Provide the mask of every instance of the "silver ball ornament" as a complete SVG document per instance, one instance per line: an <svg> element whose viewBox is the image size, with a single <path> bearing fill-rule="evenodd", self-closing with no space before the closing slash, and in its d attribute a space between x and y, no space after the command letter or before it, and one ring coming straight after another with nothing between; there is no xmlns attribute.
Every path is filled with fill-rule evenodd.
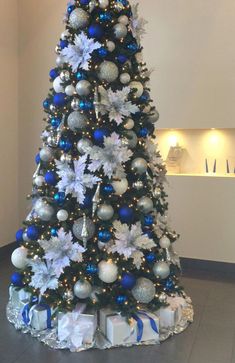
<svg viewBox="0 0 235 363"><path fill-rule="evenodd" d="M162 303L166 303L167 301L167 294L163 292L163 294L162 292L159 296L159 301Z"/></svg>
<svg viewBox="0 0 235 363"><path fill-rule="evenodd" d="M153 196L158 199L159 198L161 197L161 189L157 187L158 188L155 188L153 192Z"/></svg>
<svg viewBox="0 0 235 363"><path fill-rule="evenodd" d="M130 82L131 78L129 73L122 73L120 76L120 82L123 84L128 84Z"/></svg>
<svg viewBox="0 0 235 363"><path fill-rule="evenodd" d="M61 81L66 82L68 82L70 79L70 72L66 70L62 70L64 71L61 71L60 76L59 76L61 80Z"/></svg>
<svg viewBox="0 0 235 363"><path fill-rule="evenodd" d="M64 92L64 87L63 87L61 78L58 75L58 78L57 76L53 82L53 87L56 93Z"/></svg>
<svg viewBox="0 0 235 363"><path fill-rule="evenodd" d="M54 214L54 208L44 200L41 198L39 199L38 199L34 206L34 209L39 218L43 221L50 221Z"/></svg>
<svg viewBox="0 0 235 363"><path fill-rule="evenodd" d="M48 135L47 142L48 146L52 147L54 147L52 148L57 147L58 143L57 137L54 135L50 135L49 137Z"/></svg>
<svg viewBox="0 0 235 363"><path fill-rule="evenodd" d="M122 178L121 180L113 181L112 184L113 188L114 188L116 196L117 195L121 195L125 193L127 191L128 187L128 182L126 178Z"/></svg>
<svg viewBox="0 0 235 363"><path fill-rule="evenodd" d="M76 8L76 9L72 11L69 18L69 22L70 26L74 29L78 29L83 28L87 26L89 21L89 15L86 11L81 8Z"/></svg>
<svg viewBox="0 0 235 363"><path fill-rule="evenodd" d="M140 210L141 211L146 214L147 213L151 212L153 209L153 202L149 197L145 197L145 196L141 198L140 198L138 202L137 201L137 205Z"/></svg>
<svg viewBox="0 0 235 363"><path fill-rule="evenodd" d="M68 85L67 87L66 85L65 92L66 95L71 97L72 96L75 94L75 87L72 85Z"/></svg>
<svg viewBox="0 0 235 363"><path fill-rule="evenodd" d="M98 265L98 275L101 281L105 282L106 283L112 283L116 281L118 276L118 268L116 264L111 261L113 260L106 261L102 260Z"/></svg>
<svg viewBox="0 0 235 363"><path fill-rule="evenodd" d="M82 139L78 141L77 146L78 151L82 154L86 154L92 146L93 145L91 140L90 140L86 138L82 138Z"/></svg>
<svg viewBox="0 0 235 363"><path fill-rule="evenodd" d="M33 181L34 184L39 187L43 187L42 186L45 182L45 180L43 176L40 175L36 177Z"/></svg>
<svg viewBox="0 0 235 363"><path fill-rule="evenodd" d="M143 94L144 88L141 82L136 81L132 81L131 83L130 81L129 87L134 90L134 95L139 98Z"/></svg>
<svg viewBox="0 0 235 363"><path fill-rule="evenodd" d="M79 282L78 280L74 286L74 295L80 299L86 299L90 296L92 292L92 288L91 284L87 281L83 281L79 280Z"/></svg>
<svg viewBox="0 0 235 363"><path fill-rule="evenodd" d="M67 220L69 215L67 211L65 210L59 210L57 213L57 219L62 222Z"/></svg>
<svg viewBox="0 0 235 363"><path fill-rule="evenodd" d="M159 261L161 262L156 262L153 267L153 272L155 276L161 278L159 279L164 279L168 277L170 273L170 269L168 264L165 262L163 262Z"/></svg>
<svg viewBox="0 0 235 363"><path fill-rule="evenodd" d="M129 24L129 20L127 16L126 15L122 15L118 18L118 22L126 26Z"/></svg>
<svg viewBox="0 0 235 363"><path fill-rule="evenodd" d="M152 123L153 123L157 122L159 118L159 114L157 110L155 109L153 113L149 116L148 121Z"/></svg>
<svg viewBox="0 0 235 363"><path fill-rule="evenodd" d="M66 290L64 294L63 295L63 299L67 301L72 301L74 299L74 295L72 290Z"/></svg>
<svg viewBox="0 0 235 363"><path fill-rule="evenodd" d="M60 55L56 58L56 65L59 67L63 67L65 62L64 58Z"/></svg>
<svg viewBox="0 0 235 363"><path fill-rule="evenodd" d="M147 161L144 159L140 157L135 159L134 159L131 164L131 168L138 174L140 175L146 173L148 166Z"/></svg>
<svg viewBox="0 0 235 363"><path fill-rule="evenodd" d="M79 100L76 98L74 98L71 103L71 107L74 111L78 111L80 109Z"/></svg>
<svg viewBox="0 0 235 363"><path fill-rule="evenodd" d="M135 125L134 120L130 118L129 118L125 121L124 126L124 128L128 130L134 129L133 128Z"/></svg>
<svg viewBox="0 0 235 363"><path fill-rule="evenodd" d="M19 269L23 269L27 266L28 262L27 257L28 251L27 249L23 247L18 247L20 248L15 249L12 254L11 257L11 261L13 265L14 266Z"/></svg>
<svg viewBox="0 0 235 363"><path fill-rule="evenodd" d="M83 129L86 125L87 121L87 119L86 115L81 113L77 111L73 111L68 117L67 122L69 128L73 131L79 130Z"/></svg>
<svg viewBox="0 0 235 363"><path fill-rule="evenodd" d="M44 162L50 162L52 160L53 156L53 152L51 148L47 147L43 147L40 151L39 156L40 154L40 159Z"/></svg>
<svg viewBox="0 0 235 363"><path fill-rule="evenodd" d="M126 37L128 31L126 26L124 25L125 24L120 23L116 24L113 28L115 37L118 39L122 39L122 38Z"/></svg>
<svg viewBox="0 0 235 363"><path fill-rule="evenodd" d="M114 213L113 207L111 205L105 204L103 204L98 207L97 214L98 218L103 221L107 221L111 219L113 217Z"/></svg>
<svg viewBox="0 0 235 363"><path fill-rule="evenodd" d="M60 161L63 163L71 163L72 159L72 156L68 154L62 154L60 158Z"/></svg>
<svg viewBox="0 0 235 363"><path fill-rule="evenodd" d="M132 294L134 297L138 302L147 304L151 302L154 298L156 293L156 290L154 285L152 281L146 278L142 277L140 278L138 278L136 284L132 290Z"/></svg>
<svg viewBox="0 0 235 363"><path fill-rule="evenodd" d="M126 142L128 146L132 149L134 149L136 146L138 142L138 139L136 133L133 131L127 131L126 134L127 135L126 140L127 140Z"/></svg>
<svg viewBox="0 0 235 363"><path fill-rule="evenodd" d="M106 46L109 52L113 52L114 51L116 47L115 43L111 41L107 41L106 44Z"/></svg>
<svg viewBox="0 0 235 363"><path fill-rule="evenodd" d="M144 185L143 181L139 180L137 180L137 181L133 183L133 188L139 191L140 189L141 191L144 187Z"/></svg>
<svg viewBox="0 0 235 363"><path fill-rule="evenodd" d="M109 5L109 0L99 0L99 7L103 9L107 8Z"/></svg>
<svg viewBox="0 0 235 363"><path fill-rule="evenodd" d="M53 104L51 104L49 108L52 113L54 113L56 110L56 106Z"/></svg>
<svg viewBox="0 0 235 363"><path fill-rule="evenodd" d="M81 241L83 241L82 232L84 222L83 218L84 217L80 218L74 222L72 229L75 236L76 237ZM95 226L92 220L88 218L86 218L86 222L87 226L88 234L87 240L89 240L94 236L95 232Z"/></svg>
<svg viewBox="0 0 235 363"><path fill-rule="evenodd" d="M101 63L98 69L98 75L99 79L103 81L108 81L106 82L110 83L114 81L118 78L119 72L118 68L116 64L110 61L105 61Z"/></svg>
<svg viewBox="0 0 235 363"><path fill-rule="evenodd" d="M89 82L86 80L82 80L78 82L76 86L76 92L77 92L79 96L88 96L90 94L91 90L91 86L90 82Z"/></svg>
<svg viewBox="0 0 235 363"><path fill-rule="evenodd" d="M164 234L163 238L162 236L159 242L160 247L165 249L169 248L171 244L170 239L166 236Z"/></svg>
<svg viewBox="0 0 235 363"><path fill-rule="evenodd" d="M62 40L66 40L70 35L69 31L68 30L67 28L65 31L61 33L61 38Z"/></svg>

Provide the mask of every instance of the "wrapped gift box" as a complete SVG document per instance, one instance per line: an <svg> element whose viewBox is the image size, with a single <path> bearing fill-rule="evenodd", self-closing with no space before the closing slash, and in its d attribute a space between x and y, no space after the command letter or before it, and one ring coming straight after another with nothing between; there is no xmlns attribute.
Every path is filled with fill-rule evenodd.
<svg viewBox="0 0 235 363"><path fill-rule="evenodd" d="M26 300L28 300L29 301L31 297L32 296L30 292L25 291L24 289L20 289L15 287L11 285L9 288L9 295L11 303L16 307L21 307L21 301Z"/></svg>
<svg viewBox="0 0 235 363"><path fill-rule="evenodd" d="M187 304L185 299L181 297L178 296L172 297L169 296L167 299L168 306L160 309L156 312L156 314L159 318L160 322L160 329L165 328L171 328L175 326L180 320L182 316L182 311L185 307Z"/></svg>
<svg viewBox="0 0 235 363"><path fill-rule="evenodd" d="M159 318L154 314L147 312L140 313L136 314L131 320L130 324L125 320L127 319L116 312L109 309L102 309L100 312L100 328L102 332L111 343L114 346L118 345L133 344L140 342L152 341L159 342Z"/></svg>
<svg viewBox="0 0 235 363"><path fill-rule="evenodd" d="M34 330L39 331L50 329L54 326L55 322L54 318L53 320L51 316L55 313L55 309L52 309L49 305L43 304L40 303L33 306L31 308L29 313L30 325Z"/></svg>

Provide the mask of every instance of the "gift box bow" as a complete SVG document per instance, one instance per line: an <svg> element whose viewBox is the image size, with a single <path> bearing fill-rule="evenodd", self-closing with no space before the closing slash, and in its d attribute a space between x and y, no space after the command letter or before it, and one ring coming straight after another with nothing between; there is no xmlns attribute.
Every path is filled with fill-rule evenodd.
<svg viewBox="0 0 235 363"><path fill-rule="evenodd" d="M141 318L141 315L147 317L149 320L149 322L153 331L157 334L159 333L157 325L154 319L144 311L138 311L138 313L132 315L134 320L136 321L137 325L137 342L141 342L143 336L144 328L144 324ZM131 335L133 334L132 332Z"/></svg>

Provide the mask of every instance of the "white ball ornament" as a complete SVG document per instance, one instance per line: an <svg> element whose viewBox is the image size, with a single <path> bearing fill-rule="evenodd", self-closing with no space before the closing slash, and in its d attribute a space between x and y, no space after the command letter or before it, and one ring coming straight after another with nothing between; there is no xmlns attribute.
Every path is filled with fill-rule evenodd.
<svg viewBox="0 0 235 363"><path fill-rule="evenodd" d="M131 89L135 90L134 91L134 95L139 98L143 94L144 88L141 82L136 81L132 81L129 85Z"/></svg>
<svg viewBox="0 0 235 363"><path fill-rule="evenodd" d="M99 0L99 7L103 9L107 8L109 5L109 0Z"/></svg>
<svg viewBox="0 0 235 363"><path fill-rule="evenodd" d="M88 153L88 152L92 146L92 141L86 138L82 138L82 139L78 141L77 146L78 151L82 154L84 154Z"/></svg>
<svg viewBox="0 0 235 363"><path fill-rule="evenodd" d="M125 24L120 23L116 24L113 28L115 37L118 39L122 39L122 38L126 37L128 31L126 26L124 25Z"/></svg>
<svg viewBox="0 0 235 363"><path fill-rule="evenodd" d="M65 31L61 33L61 38L62 40L66 40L68 38L70 34L67 28Z"/></svg>
<svg viewBox="0 0 235 363"><path fill-rule="evenodd" d="M64 92L64 88L62 84L62 80L61 79L59 75L58 78L57 76L53 82L53 87L56 93Z"/></svg>
<svg viewBox="0 0 235 363"><path fill-rule="evenodd" d="M53 157L53 153L51 149L52 148L46 147L45 147L41 149L39 155L40 155L40 159L44 162L49 162L51 161Z"/></svg>
<svg viewBox="0 0 235 363"><path fill-rule="evenodd" d="M80 299L84 299L88 298L91 294L92 292L92 288L91 284L87 281L79 281L81 280L77 281L75 285L74 286L74 295Z"/></svg>
<svg viewBox="0 0 235 363"><path fill-rule="evenodd" d="M14 266L19 269L24 269L27 265L27 257L28 251L27 249L23 247L18 247L20 248L15 249L12 254L11 257L11 261Z"/></svg>
<svg viewBox="0 0 235 363"><path fill-rule="evenodd" d="M120 82L123 84L127 84L129 83L131 79L130 74L126 73L122 73L120 76Z"/></svg>
<svg viewBox="0 0 235 363"><path fill-rule="evenodd" d="M62 68L63 67L65 62L63 57L62 56L58 56L56 59L56 64L57 66Z"/></svg>
<svg viewBox="0 0 235 363"><path fill-rule="evenodd" d="M89 82L86 80L82 80L78 82L76 86L76 90L79 96L88 96L90 94L91 90L91 86L90 82Z"/></svg>
<svg viewBox="0 0 235 363"><path fill-rule="evenodd" d="M129 130L133 129L133 128L135 124L133 119L129 118L128 118L125 123L124 126L125 129Z"/></svg>
<svg viewBox="0 0 235 363"><path fill-rule="evenodd" d="M126 26L129 24L129 20L127 16L126 15L122 15L118 18L118 22Z"/></svg>
<svg viewBox="0 0 235 363"><path fill-rule="evenodd" d="M77 8L71 12L69 19L70 26L74 29L78 29L83 28L88 25L89 19L89 15L86 11L81 8Z"/></svg>
<svg viewBox="0 0 235 363"><path fill-rule="evenodd" d="M143 61L143 53L141 52L139 52L135 54L136 61L139 63L142 63Z"/></svg>
<svg viewBox="0 0 235 363"><path fill-rule="evenodd" d="M67 220L69 215L68 216L68 212L65 210L59 210L57 213L57 219L62 222Z"/></svg>
<svg viewBox="0 0 235 363"><path fill-rule="evenodd" d="M115 43L111 41L107 41L106 44L106 46L109 52L113 52L114 51L116 47Z"/></svg>
<svg viewBox="0 0 235 363"><path fill-rule="evenodd" d="M67 87L66 85L65 91L66 95L71 97L72 96L75 94L75 87L72 85L68 85Z"/></svg>
<svg viewBox="0 0 235 363"><path fill-rule="evenodd" d="M34 184L39 187L42 187L45 181L44 177L40 175L38 176L34 179Z"/></svg>
<svg viewBox="0 0 235 363"><path fill-rule="evenodd" d="M99 272L98 273L100 280L106 283L112 283L116 281L118 276L118 268L116 264L111 261L113 260L108 260L110 261L101 261L98 265Z"/></svg>
<svg viewBox="0 0 235 363"><path fill-rule="evenodd" d="M170 240L167 236L163 236L160 240L159 242L160 246L160 247L165 249L169 248L171 244Z"/></svg>
<svg viewBox="0 0 235 363"><path fill-rule="evenodd" d="M170 269L168 264L165 262L156 262L153 267L153 271L155 276L161 278L159 279L164 279L168 277L170 273Z"/></svg>
<svg viewBox="0 0 235 363"><path fill-rule="evenodd" d="M111 205L107 204L103 204L98 207L97 214L98 218L103 221L107 221L111 219L113 217L114 213L113 207Z"/></svg>
<svg viewBox="0 0 235 363"><path fill-rule="evenodd" d="M125 193L127 191L128 187L128 182L126 178L123 178L120 180L112 182L112 185L115 191L116 196L117 195L121 195Z"/></svg>
<svg viewBox="0 0 235 363"><path fill-rule="evenodd" d="M105 61L101 63L98 69L98 75L99 79L103 81L108 81L106 82L110 83L114 81L118 78L119 72L118 68L116 64L110 61Z"/></svg>

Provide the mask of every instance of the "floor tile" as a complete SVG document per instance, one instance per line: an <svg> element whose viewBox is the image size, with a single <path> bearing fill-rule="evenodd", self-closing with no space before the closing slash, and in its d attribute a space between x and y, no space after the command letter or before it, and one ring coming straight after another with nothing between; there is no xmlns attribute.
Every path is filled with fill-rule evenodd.
<svg viewBox="0 0 235 363"><path fill-rule="evenodd" d="M228 327L235 328L235 304L234 306L226 304L222 305L208 306L206 306L203 311L201 320L200 324L201 326L209 324L218 328L223 327Z"/></svg>

